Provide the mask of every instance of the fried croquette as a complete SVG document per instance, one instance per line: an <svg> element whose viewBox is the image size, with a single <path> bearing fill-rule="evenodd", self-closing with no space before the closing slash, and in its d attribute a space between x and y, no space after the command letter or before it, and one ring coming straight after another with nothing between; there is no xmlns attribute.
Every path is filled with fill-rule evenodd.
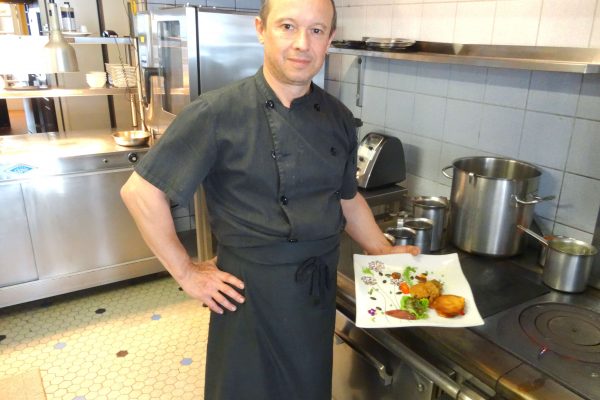
<svg viewBox="0 0 600 400"><path fill-rule="evenodd" d="M430 303L430 307L436 310L437 314L441 316L446 318L450 318L454 317L458 315L464 315L465 300L464 297L453 295L441 295Z"/></svg>
<svg viewBox="0 0 600 400"><path fill-rule="evenodd" d="M429 281L420 283L413 285L410 289L410 294L417 299L428 298L430 303L436 299L437 297L441 295L442 285L439 281L435 280L431 280Z"/></svg>

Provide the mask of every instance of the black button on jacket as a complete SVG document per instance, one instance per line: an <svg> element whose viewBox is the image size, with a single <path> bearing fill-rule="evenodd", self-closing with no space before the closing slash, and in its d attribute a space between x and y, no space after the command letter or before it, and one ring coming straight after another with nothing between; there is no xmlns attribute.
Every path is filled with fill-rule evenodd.
<svg viewBox="0 0 600 400"><path fill-rule="evenodd" d="M317 86L312 84L310 93L293 101L289 109L284 107L266 82L261 68L256 75L220 89L203 94L180 113L159 141L137 165L136 170L140 175L166 193L174 201L185 202L191 197L200 184L204 185L212 230L218 241L225 245L246 247L286 241L292 238L299 240L316 240L336 235L344 229L344 221L339 198L352 199L357 191L355 178L357 139L353 116L343 104Z"/></svg>

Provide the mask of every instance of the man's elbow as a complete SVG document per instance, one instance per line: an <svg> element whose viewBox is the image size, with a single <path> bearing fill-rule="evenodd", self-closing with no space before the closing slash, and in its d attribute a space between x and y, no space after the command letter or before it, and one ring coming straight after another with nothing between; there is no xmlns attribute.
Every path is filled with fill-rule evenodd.
<svg viewBox="0 0 600 400"><path fill-rule="evenodd" d="M132 203L134 199L136 193L134 179L135 181L135 177L132 175L121 188L120 190L120 194L121 198L125 204L125 205L129 207Z"/></svg>

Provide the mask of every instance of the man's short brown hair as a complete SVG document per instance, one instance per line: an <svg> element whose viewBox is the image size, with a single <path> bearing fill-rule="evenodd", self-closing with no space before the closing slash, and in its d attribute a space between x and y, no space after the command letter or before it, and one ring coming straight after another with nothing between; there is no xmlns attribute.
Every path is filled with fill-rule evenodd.
<svg viewBox="0 0 600 400"><path fill-rule="evenodd" d="M268 16L270 9L270 0L261 0L261 9L260 7L259 15L264 24L266 25ZM330 0L333 10L333 14L331 26L330 31L331 36L336 29L337 25L337 12L334 0Z"/></svg>

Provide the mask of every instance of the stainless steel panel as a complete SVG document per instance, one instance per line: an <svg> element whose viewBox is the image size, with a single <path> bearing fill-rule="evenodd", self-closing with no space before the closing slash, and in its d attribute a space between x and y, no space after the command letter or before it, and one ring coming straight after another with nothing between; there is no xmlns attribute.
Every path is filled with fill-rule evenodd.
<svg viewBox="0 0 600 400"><path fill-rule="evenodd" d="M198 72L196 24L196 7L180 7L161 11L154 16L156 23L156 41L158 48L159 72L163 79L163 90L161 98L161 105L162 111L175 115L179 113L186 105L198 95Z"/></svg>
<svg viewBox="0 0 600 400"><path fill-rule="evenodd" d="M135 224L120 198L119 193L121 187L131 174L131 169L125 169L64 176L56 176L24 182L23 187L26 207L29 215L30 227L39 278L45 278L119 264L145 258L152 257L152 253L144 243Z"/></svg>
<svg viewBox="0 0 600 400"><path fill-rule="evenodd" d="M201 9L198 13L198 37L200 84L200 93L215 89L243 78L254 75L263 62L263 47L258 41L254 25L254 14L203 12Z"/></svg>
<svg viewBox="0 0 600 400"><path fill-rule="evenodd" d="M162 134L172 121L177 113L193 99L197 97L199 88L197 58L196 7L176 7L153 11L151 15L149 41L147 45L150 56L147 60L147 65L142 67L141 74L149 80L149 89L147 94L146 86L146 79L144 77L143 94L145 101L143 109L145 126L153 133L158 135Z"/></svg>
<svg viewBox="0 0 600 400"><path fill-rule="evenodd" d="M0 287L30 281L37 279L37 273L34 259L33 252L23 197L20 184L15 183L7 185L0 185L0 201L2 205L0 208Z"/></svg>
<svg viewBox="0 0 600 400"><path fill-rule="evenodd" d="M334 399L373 400L377 399L384 400L401 399L422 400L429 400L437 398L440 393L431 380L424 377L371 338L358 328L341 312L337 310L334 344L334 355L332 391Z"/></svg>

